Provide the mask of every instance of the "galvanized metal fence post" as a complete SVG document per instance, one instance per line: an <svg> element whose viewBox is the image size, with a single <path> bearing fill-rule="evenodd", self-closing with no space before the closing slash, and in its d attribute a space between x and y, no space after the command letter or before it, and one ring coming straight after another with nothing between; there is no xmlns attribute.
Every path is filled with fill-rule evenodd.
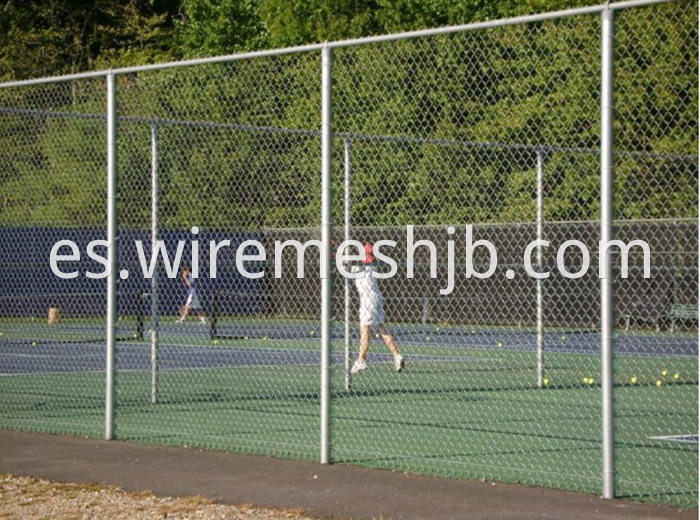
<svg viewBox="0 0 700 520"><path fill-rule="evenodd" d="M332 60L330 47L324 46L321 53L322 59L322 195L321 222L322 242L325 247L322 261L326 263L326 278L321 280L321 414L321 430L320 463L325 464L330 463L330 359L332 308L332 273L330 260L332 231L331 224L332 135L332 104L331 100L332 82Z"/></svg>
<svg viewBox="0 0 700 520"><path fill-rule="evenodd" d="M114 435L114 395L115 357L117 314L117 297L118 255L119 251L118 236L118 192L117 179L118 175L117 162L117 89L116 75L110 71L106 76L107 90L107 231L109 274L107 280L106 354L106 365L105 369L106 383L105 406L105 440L111 440Z"/></svg>
<svg viewBox="0 0 700 520"><path fill-rule="evenodd" d="M543 279L537 278L536 282L537 306L537 384L539 388L543 388L544 378L544 354L543 291ZM544 152L538 149L537 157L537 240L542 242L543 238L543 159ZM541 245L537 247L537 259L538 273L541 274L543 269L543 248Z"/></svg>
<svg viewBox="0 0 700 520"><path fill-rule="evenodd" d="M603 477L603 497L609 499L615 496L614 425L613 341L614 327L613 275L609 252L607 252L602 260L605 264L605 277L600 279L601 301L601 362L602 408ZM613 119L614 115L613 94L614 69L613 65L614 51L614 11L606 9L601 12L602 22L601 91L601 195L601 243L609 243L613 238Z"/></svg>
<svg viewBox="0 0 700 520"><path fill-rule="evenodd" d="M344 277L344 294L345 298L344 303L344 330L345 352L345 388L348 393L352 388L352 381L350 371L351 352L350 345L351 340L350 327L351 310L350 307L350 298L351 280ZM346 241L350 239L351 197L351 141L349 137L344 140L344 236Z"/></svg>
<svg viewBox="0 0 700 520"><path fill-rule="evenodd" d="M155 404L158 399L158 354L159 326L158 311L159 307L158 282L158 266L156 265L154 269L151 281L151 387L151 402ZM151 220L152 228L152 255L156 250L157 244L159 237L159 223L158 219L159 197L159 182L158 177L159 155L159 129L157 123L151 123L151 155L152 193L152 216Z"/></svg>

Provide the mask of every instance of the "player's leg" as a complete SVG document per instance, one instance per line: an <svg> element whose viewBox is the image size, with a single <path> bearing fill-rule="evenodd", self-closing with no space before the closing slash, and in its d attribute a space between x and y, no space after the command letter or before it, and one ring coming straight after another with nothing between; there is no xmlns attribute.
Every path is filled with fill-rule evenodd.
<svg viewBox="0 0 700 520"><path fill-rule="evenodd" d="M351 373L356 373L367 368L366 358L370 343L371 331L371 325L360 324L360 348L358 356L351 369Z"/></svg>
<svg viewBox="0 0 700 520"><path fill-rule="evenodd" d="M361 325L360 336L360 351L358 357L360 359L366 360L367 353L369 348L371 335L371 325Z"/></svg>
<svg viewBox="0 0 700 520"><path fill-rule="evenodd" d="M176 321L179 323L183 323L189 314L190 313L193 299L193 295L189 294L184 305L181 317Z"/></svg>
<svg viewBox="0 0 700 520"><path fill-rule="evenodd" d="M188 302L187 301L183 307L183 308L181 316L177 321L179 323L183 323L189 314L191 309Z"/></svg>
<svg viewBox="0 0 700 520"><path fill-rule="evenodd" d="M378 326L378 331L385 343L388 347L393 355L396 356L400 355L400 353L392 335L390 333L384 323L383 323Z"/></svg>
<svg viewBox="0 0 700 520"><path fill-rule="evenodd" d="M378 331L381 335L385 343L388 347L393 355L394 361L394 366L396 371L398 372L402 371L405 365L404 358L400 353L392 335L390 333L386 327L384 323L378 324Z"/></svg>
<svg viewBox="0 0 700 520"><path fill-rule="evenodd" d="M206 324L207 322L197 293L196 292L190 295L190 307L196 311L199 318L200 324Z"/></svg>

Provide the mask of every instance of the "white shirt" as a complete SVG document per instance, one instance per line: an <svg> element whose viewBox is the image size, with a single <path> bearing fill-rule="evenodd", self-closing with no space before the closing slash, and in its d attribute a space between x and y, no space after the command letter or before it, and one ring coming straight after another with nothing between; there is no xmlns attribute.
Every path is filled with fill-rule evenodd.
<svg viewBox="0 0 700 520"><path fill-rule="evenodd" d="M351 272L355 273L364 272L364 276L356 279L354 281L361 298L380 298L382 297L377 278L371 275L377 272L375 264L363 264L361 265L356 265L351 267Z"/></svg>

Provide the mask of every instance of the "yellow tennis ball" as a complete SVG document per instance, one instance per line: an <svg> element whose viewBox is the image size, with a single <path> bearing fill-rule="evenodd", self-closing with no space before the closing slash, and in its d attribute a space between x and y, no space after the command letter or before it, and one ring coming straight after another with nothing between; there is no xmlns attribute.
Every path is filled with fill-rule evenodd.
<svg viewBox="0 0 700 520"><path fill-rule="evenodd" d="M673 379L677 381L678 380L680 379L680 374L678 373L674 373L673 375Z"/></svg>
<svg viewBox="0 0 700 520"><path fill-rule="evenodd" d="M379 338L381 337L380 333L376 333L375 336L375 338Z"/></svg>
<svg viewBox="0 0 700 520"><path fill-rule="evenodd" d="M31 346L37 346L37 342L33 342L32 341Z"/></svg>
<svg viewBox="0 0 700 520"><path fill-rule="evenodd" d="M661 374L663 377L667 377L669 375L669 371L665 369L663 370L662 370Z"/></svg>
<svg viewBox="0 0 700 520"><path fill-rule="evenodd" d="M426 341L430 341L431 339L430 335L429 337L428 335L426 338Z"/></svg>
<svg viewBox="0 0 700 520"><path fill-rule="evenodd" d="M268 336L264 336L263 340L266 341L269 339Z"/></svg>
<svg viewBox="0 0 700 520"><path fill-rule="evenodd" d="M551 383L551 382L550 378L546 377L543 379L543 383L545 386L549 386Z"/></svg>
<svg viewBox="0 0 700 520"><path fill-rule="evenodd" d="M659 379L657 379L656 382L656 386L658 387L662 387L664 383L663 380Z"/></svg>
<svg viewBox="0 0 700 520"><path fill-rule="evenodd" d="M502 347L503 346L503 342L499 341L497 344L498 347Z"/></svg>
<svg viewBox="0 0 700 520"><path fill-rule="evenodd" d="M589 379L588 377L584 377L583 379L583 383L585 384L589 384Z"/></svg>
<svg viewBox="0 0 700 520"><path fill-rule="evenodd" d="M214 340L213 343L214 345L218 345L219 343L219 341L218 340Z"/></svg>
<svg viewBox="0 0 700 520"><path fill-rule="evenodd" d="M308 333L313 336L314 334L315 336L315 330L312 330Z"/></svg>
<svg viewBox="0 0 700 520"><path fill-rule="evenodd" d="M595 380L592 376L590 379L589 377L589 385L595 385Z"/></svg>
<svg viewBox="0 0 700 520"><path fill-rule="evenodd" d="M630 383L633 384L633 385L638 383L638 378L636 376L632 376L629 380Z"/></svg>
<svg viewBox="0 0 700 520"><path fill-rule="evenodd" d="M561 339L562 341L566 341L567 337L566 335L561 335Z"/></svg>

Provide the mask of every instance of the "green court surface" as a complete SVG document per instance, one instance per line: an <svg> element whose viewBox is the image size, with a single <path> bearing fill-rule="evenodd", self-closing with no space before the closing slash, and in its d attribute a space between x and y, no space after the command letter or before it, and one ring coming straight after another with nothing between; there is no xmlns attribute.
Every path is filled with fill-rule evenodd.
<svg viewBox="0 0 700 520"><path fill-rule="evenodd" d="M405 343L406 369L401 373L394 372L384 346L373 342L368 370L352 377L352 391L346 390L342 339L333 341L331 410L332 460L336 462L443 476L529 484L601 494L601 403L599 354L577 347L571 339L568 348L546 353L546 373L550 386L536 387L536 356L532 350L511 348L505 340L492 345L444 344L431 337L429 341ZM292 340L261 337L238 340L209 340L208 331L187 327L191 336L163 330L157 386L158 402L151 403L150 346L148 340L120 342L117 349L116 404L116 439L234 451L318 461L320 436L318 338ZM615 362L617 496L697 508L698 493L698 443L660 439L667 436L698 434L698 356L697 355L618 355ZM97 437L103 436L105 380L103 368L102 345L24 345L19 339L12 354L31 360L31 370L4 370L0 380L0 427ZM3 343L3 369L10 358ZM12 338L11 330L0 341Z"/></svg>

